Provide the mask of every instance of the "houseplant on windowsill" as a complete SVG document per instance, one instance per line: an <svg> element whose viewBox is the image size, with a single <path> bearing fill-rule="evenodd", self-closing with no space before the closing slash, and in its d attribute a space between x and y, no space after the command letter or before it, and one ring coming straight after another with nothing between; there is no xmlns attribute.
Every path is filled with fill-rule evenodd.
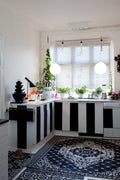
<svg viewBox="0 0 120 180"><path fill-rule="evenodd" d="M95 94L96 98L101 98L102 90L101 86L100 88L99 86L97 89L96 87Z"/></svg>
<svg viewBox="0 0 120 180"><path fill-rule="evenodd" d="M87 91L88 93L88 90L86 86L84 86L80 89L76 88L75 91L77 95L78 93L79 97L79 98L83 98L83 93L84 95Z"/></svg>
<svg viewBox="0 0 120 180"><path fill-rule="evenodd" d="M113 91L112 82L111 80L109 85L110 89L108 93L107 92L108 98L109 99L111 99L112 93Z"/></svg>
<svg viewBox="0 0 120 180"><path fill-rule="evenodd" d="M65 98L69 95L70 91L70 88L55 88L57 89L57 93L59 93L61 98Z"/></svg>

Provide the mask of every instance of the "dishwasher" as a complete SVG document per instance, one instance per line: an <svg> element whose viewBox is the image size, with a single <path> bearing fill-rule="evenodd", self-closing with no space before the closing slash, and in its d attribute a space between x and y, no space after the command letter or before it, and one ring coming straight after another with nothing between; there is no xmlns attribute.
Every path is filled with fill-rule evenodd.
<svg viewBox="0 0 120 180"><path fill-rule="evenodd" d="M104 122L104 137L120 137L120 103L104 103L104 116L103 114L104 118L103 116Z"/></svg>

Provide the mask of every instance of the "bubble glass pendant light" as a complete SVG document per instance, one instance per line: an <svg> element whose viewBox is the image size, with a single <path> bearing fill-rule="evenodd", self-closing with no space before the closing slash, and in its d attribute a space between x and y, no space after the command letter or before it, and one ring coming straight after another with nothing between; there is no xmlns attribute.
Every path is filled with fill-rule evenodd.
<svg viewBox="0 0 120 180"><path fill-rule="evenodd" d="M98 74L104 74L106 72L107 68L106 69L106 64L101 61L101 57L100 56L100 60L95 66L95 72ZM101 38L101 52L99 53L102 53L102 42L103 40Z"/></svg>
<svg viewBox="0 0 120 180"><path fill-rule="evenodd" d="M61 68L60 65L54 62L50 67L50 70L51 74L56 75L57 75L61 72ZM64 43L62 40L62 47Z"/></svg>
<svg viewBox="0 0 120 180"><path fill-rule="evenodd" d="M60 73L61 69L59 65L55 63L54 63L50 66L50 70L51 74L56 75L58 75Z"/></svg>

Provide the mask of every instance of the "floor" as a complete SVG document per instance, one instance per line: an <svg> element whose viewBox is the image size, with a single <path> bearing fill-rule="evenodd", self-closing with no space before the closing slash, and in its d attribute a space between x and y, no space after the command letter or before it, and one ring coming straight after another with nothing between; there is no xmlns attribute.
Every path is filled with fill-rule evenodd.
<svg viewBox="0 0 120 180"><path fill-rule="evenodd" d="M13 179L22 180L42 180L46 179L51 180L59 180L63 179L70 180L98 180L109 179L120 180L120 140L112 139L94 138L74 137L54 136L51 140L34 155L24 153L20 156L16 156L13 152L9 152L9 180ZM19 175L15 175L22 171Z"/></svg>

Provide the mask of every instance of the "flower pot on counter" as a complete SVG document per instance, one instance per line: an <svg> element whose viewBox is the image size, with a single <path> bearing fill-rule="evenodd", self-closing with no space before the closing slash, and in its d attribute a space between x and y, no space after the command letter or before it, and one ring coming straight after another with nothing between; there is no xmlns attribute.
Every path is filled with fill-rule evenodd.
<svg viewBox="0 0 120 180"><path fill-rule="evenodd" d="M118 100L118 94L112 94L111 97L112 100Z"/></svg>

